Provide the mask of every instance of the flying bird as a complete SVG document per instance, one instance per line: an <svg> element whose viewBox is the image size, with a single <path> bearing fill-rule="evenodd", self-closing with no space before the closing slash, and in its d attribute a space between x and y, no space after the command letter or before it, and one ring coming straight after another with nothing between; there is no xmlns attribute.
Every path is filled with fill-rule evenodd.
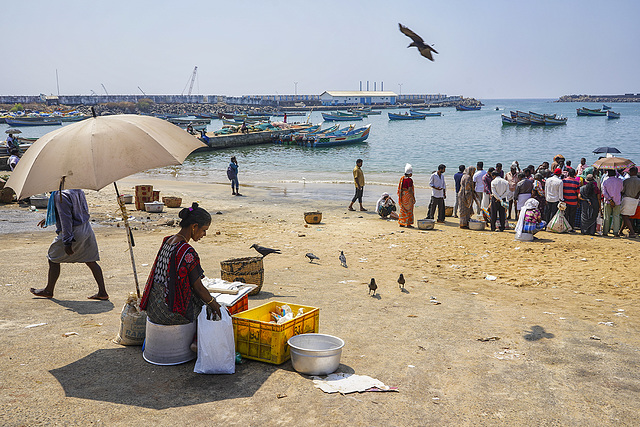
<svg viewBox="0 0 640 427"><path fill-rule="evenodd" d="M341 253L339 257L341 264L344 268L348 268L347 265L346 258L342 250Z"/></svg>
<svg viewBox="0 0 640 427"><path fill-rule="evenodd" d="M401 273L397 281L399 285L399 287L404 289L405 281L405 279L402 273Z"/></svg>
<svg viewBox="0 0 640 427"><path fill-rule="evenodd" d="M249 247L253 248L258 252L264 257L269 254L274 253L280 254L282 252L278 249L274 249L261 246L257 245L258 244L254 244Z"/></svg>
<svg viewBox="0 0 640 427"><path fill-rule="evenodd" d="M307 252L305 256L309 259L310 264L311 263L315 260L319 260L320 258L316 256L312 253L309 252L308 254Z"/></svg>
<svg viewBox="0 0 640 427"><path fill-rule="evenodd" d="M432 61L434 61L432 54L432 52L438 54L438 52L429 45L425 43L423 39L418 35L408 28L399 23L399 28L402 33L411 39L412 39L412 43L408 47L416 47L419 51L422 56Z"/></svg>
<svg viewBox="0 0 640 427"><path fill-rule="evenodd" d="M369 294L371 295L372 290L373 292L374 297L377 289L377 285L374 278L371 278L371 280L369 284L368 283L369 290Z"/></svg>

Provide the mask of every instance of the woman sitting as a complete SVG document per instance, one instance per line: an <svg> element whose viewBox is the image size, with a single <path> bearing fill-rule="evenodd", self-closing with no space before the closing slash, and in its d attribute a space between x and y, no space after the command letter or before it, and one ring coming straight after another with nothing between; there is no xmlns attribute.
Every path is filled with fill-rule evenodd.
<svg viewBox="0 0 640 427"><path fill-rule="evenodd" d="M399 217L396 212L396 204L387 192L383 192L381 196L377 203L376 207L376 211L381 217L386 219L388 217L392 219L397 220Z"/></svg>
<svg viewBox="0 0 640 427"><path fill-rule="evenodd" d="M181 230L174 236L165 237L160 248L146 284L140 307L147 312L148 319L155 324L166 325L178 325L190 323L195 321L203 304L207 305L220 317L220 306L201 282L204 272L201 267L198 255L190 244L190 240L197 241L205 236L211 222L211 216L207 211L199 207L197 203L193 203L192 207L182 209L179 214Z"/></svg>
<svg viewBox="0 0 640 427"><path fill-rule="evenodd" d="M525 203L521 210L516 228L515 239L518 240L531 240L537 232L544 229L547 224L542 218L539 208L539 201L533 198L529 198Z"/></svg>

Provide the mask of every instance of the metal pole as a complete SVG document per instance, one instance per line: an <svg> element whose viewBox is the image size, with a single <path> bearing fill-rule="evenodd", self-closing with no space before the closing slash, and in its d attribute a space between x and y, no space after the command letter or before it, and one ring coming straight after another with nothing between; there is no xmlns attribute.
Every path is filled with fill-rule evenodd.
<svg viewBox="0 0 640 427"><path fill-rule="evenodd" d="M124 202L120 196L116 182L114 182L114 186L117 198L118 203L121 211L126 231L130 255L134 277L137 296L139 300L141 297L136 267L134 257L133 249L132 249L135 244L131 230L128 221L128 216Z"/></svg>

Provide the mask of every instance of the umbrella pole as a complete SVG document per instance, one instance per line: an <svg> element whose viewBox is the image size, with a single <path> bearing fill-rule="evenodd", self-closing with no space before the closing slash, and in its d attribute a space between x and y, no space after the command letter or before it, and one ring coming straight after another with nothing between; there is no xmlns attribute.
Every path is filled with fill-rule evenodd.
<svg viewBox="0 0 640 427"><path fill-rule="evenodd" d="M124 202L120 196L116 182L114 182L114 186L117 198L118 203L121 211L126 231L129 249L134 277L137 296L139 300L141 297L136 267L134 257L133 249L132 249L135 244L131 230L128 221L128 216Z"/></svg>

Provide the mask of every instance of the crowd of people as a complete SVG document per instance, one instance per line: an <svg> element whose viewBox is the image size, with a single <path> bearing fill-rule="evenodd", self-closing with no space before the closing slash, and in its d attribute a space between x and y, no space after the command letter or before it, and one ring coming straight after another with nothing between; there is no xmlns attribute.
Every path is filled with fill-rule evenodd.
<svg viewBox="0 0 640 427"><path fill-rule="evenodd" d="M598 169L587 165L585 158L581 158L576 168L561 155L556 155L551 164L545 161L537 167L531 165L521 168L518 161L514 161L506 173L501 162L485 170L483 162L477 162L476 167L460 165L454 175L455 191L454 217L459 218L459 228L467 229L475 213L489 224L491 230L499 232L509 228L508 220L516 220L516 235L523 233L532 235L546 228L556 218L559 210L566 220L568 232L579 231L585 235L622 236L624 230L628 230L628 237L636 237L640 223L640 179L637 175L637 166L632 166L620 169ZM397 192L399 210L388 193L383 193L376 206L376 212L383 218L397 219L400 227L413 227L414 217L415 195L412 166L407 164L403 175L400 179ZM442 163L430 177L431 196L426 218L445 223L445 202L447 195L445 176L446 166ZM366 210L362 205L364 183L363 160L358 158L353 172L356 193L348 210L353 210L353 203L360 201L360 210Z"/></svg>

